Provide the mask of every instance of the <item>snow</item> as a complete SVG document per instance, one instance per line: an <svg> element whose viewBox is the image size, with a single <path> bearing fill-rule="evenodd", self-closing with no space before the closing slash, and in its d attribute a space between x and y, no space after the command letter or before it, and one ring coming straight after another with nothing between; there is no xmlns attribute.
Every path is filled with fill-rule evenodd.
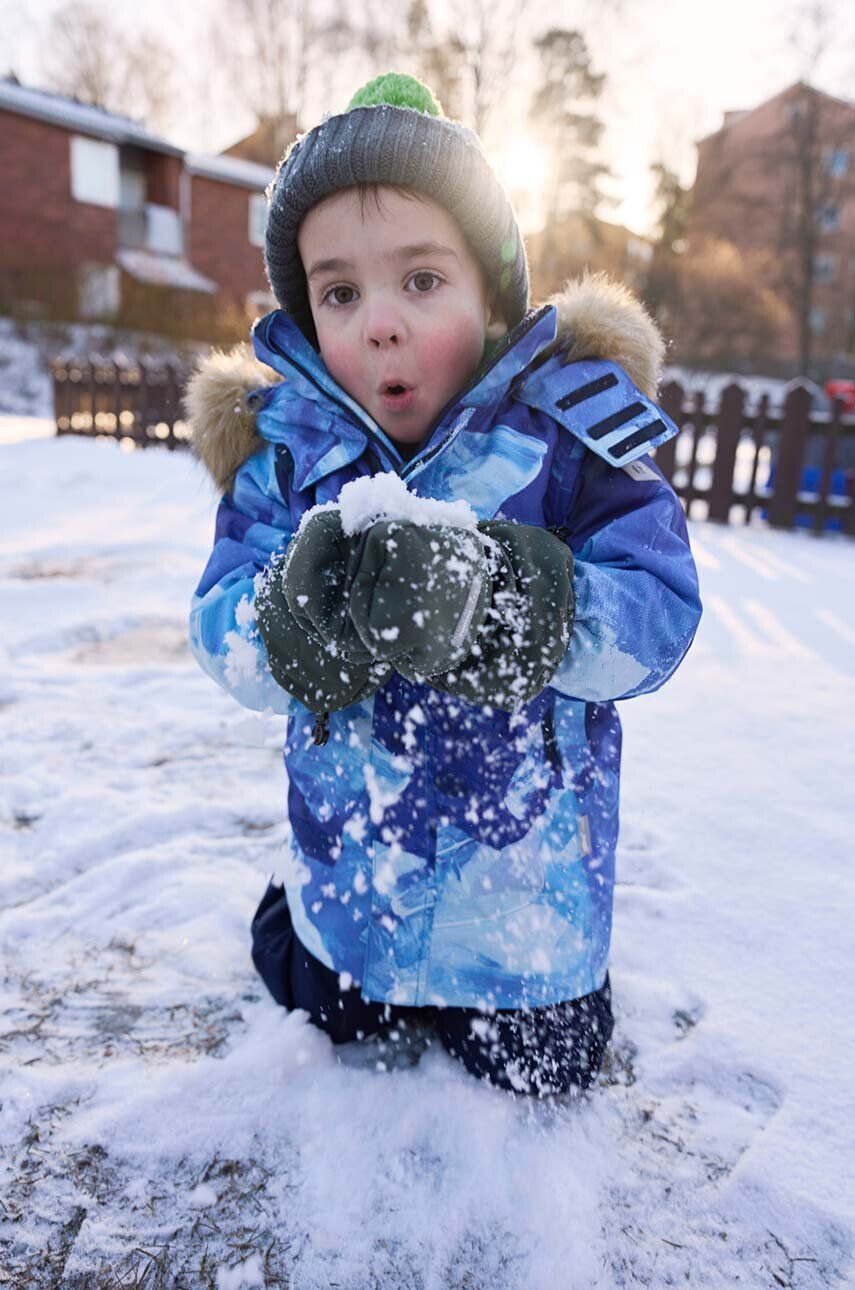
<svg viewBox="0 0 855 1290"><path fill-rule="evenodd" d="M479 1084L423 1033L411 1050L393 1040L336 1047L299 1012L289 1015L268 997L249 960L249 922L270 876L294 864L283 817L282 718L242 710L197 669L185 644L189 599L210 552L216 499L190 456L66 438L0 445L4 490L0 515L0 848L0 1197L0 1267L8 1284L34 1287L145 1283L232 1287L534 1290L671 1285L816 1288L855 1284L855 1157L852 797L855 600L850 540L690 523L706 611L693 651L661 692L620 705L626 733L612 976L616 1022L614 1052L591 1098L538 1104ZM417 707L408 715L415 739L425 718Z"/></svg>
<svg viewBox="0 0 855 1290"><path fill-rule="evenodd" d="M421 497L410 491L399 475L390 472L371 476L364 476L348 482L342 487L338 501L341 511L342 530L347 536L359 533L380 520L398 520L425 526L440 524L455 527L476 528L477 515L467 501L450 502ZM311 510L325 509L330 504L326 503ZM468 565L467 572L472 573Z"/></svg>

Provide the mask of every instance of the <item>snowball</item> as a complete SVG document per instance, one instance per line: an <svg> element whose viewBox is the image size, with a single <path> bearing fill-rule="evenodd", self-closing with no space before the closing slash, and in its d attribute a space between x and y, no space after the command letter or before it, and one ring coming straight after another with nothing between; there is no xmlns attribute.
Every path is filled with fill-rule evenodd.
<svg viewBox="0 0 855 1290"><path fill-rule="evenodd" d="M420 525L441 524L454 527L476 528L478 518L469 503L462 500L451 502L421 497L409 491L404 481L396 473L387 472L369 476L364 476L345 483L341 490L338 503L341 510L342 527L345 534L351 535L362 531L381 519L396 519Z"/></svg>

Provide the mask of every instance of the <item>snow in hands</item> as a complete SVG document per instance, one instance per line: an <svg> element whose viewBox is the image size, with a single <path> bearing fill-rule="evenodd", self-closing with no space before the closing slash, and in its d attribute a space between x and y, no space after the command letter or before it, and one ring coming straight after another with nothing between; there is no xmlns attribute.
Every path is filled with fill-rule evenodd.
<svg viewBox="0 0 855 1290"><path fill-rule="evenodd" d="M341 513L342 531L349 536L359 533L382 520L397 520L423 526L442 525L475 529L478 518L469 503L463 500L451 502L421 497L409 490L405 482L395 473L387 472L364 477L344 483L337 502L325 502L309 509L302 517L298 533L315 513L338 506Z"/></svg>

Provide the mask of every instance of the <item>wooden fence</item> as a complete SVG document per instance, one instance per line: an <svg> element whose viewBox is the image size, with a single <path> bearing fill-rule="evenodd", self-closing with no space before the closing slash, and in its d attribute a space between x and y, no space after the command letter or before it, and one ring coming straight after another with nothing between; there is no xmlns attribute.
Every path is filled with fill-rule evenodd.
<svg viewBox="0 0 855 1290"><path fill-rule="evenodd" d="M126 448L160 445L172 450L189 446L190 428L183 418L181 399L188 374L186 367L173 359L118 362L93 355L85 360L71 359L54 360L52 367L57 435L71 434L113 439Z"/></svg>
<svg viewBox="0 0 855 1290"><path fill-rule="evenodd" d="M806 527L818 534L833 530L855 536L855 416L843 416L839 400L829 412L811 410L814 391L798 384L789 391L783 407L773 407L766 394L751 406L744 389L736 383L724 388L717 406L708 408L702 391L688 395L677 382L662 389L659 402L681 430L680 435L658 448L655 461L681 498L687 515L725 523L748 523L758 519L776 528Z"/></svg>
<svg viewBox="0 0 855 1290"><path fill-rule="evenodd" d="M679 384L671 383L661 391L660 402L682 432L655 452L656 463L674 487L690 517L728 523L764 523L777 528L807 527L817 534L833 530L855 536L855 416L843 416L838 402L831 413L811 411L812 390L795 385L782 408L772 406L767 395L750 404L744 389L736 383L725 388L717 405L708 407L702 392L687 394ZM182 418L181 397L188 370L174 360L118 363L93 356L84 361L64 360L53 363L57 433L113 438L127 447L162 445L172 450L189 447L190 429Z"/></svg>

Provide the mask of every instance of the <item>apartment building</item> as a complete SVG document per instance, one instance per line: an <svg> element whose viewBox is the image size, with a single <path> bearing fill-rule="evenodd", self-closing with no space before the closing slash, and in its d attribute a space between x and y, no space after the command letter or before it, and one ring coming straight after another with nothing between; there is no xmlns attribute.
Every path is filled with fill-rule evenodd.
<svg viewBox="0 0 855 1290"><path fill-rule="evenodd" d="M688 232L689 247L696 250L707 236L730 240L757 266L764 282L782 296L792 316L785 358L797 362L805 350L831 373L835 360L851 359L855 346L855 105L798 82L753 109L727 112L719 129L697 143L698 161Z"/></svg>

